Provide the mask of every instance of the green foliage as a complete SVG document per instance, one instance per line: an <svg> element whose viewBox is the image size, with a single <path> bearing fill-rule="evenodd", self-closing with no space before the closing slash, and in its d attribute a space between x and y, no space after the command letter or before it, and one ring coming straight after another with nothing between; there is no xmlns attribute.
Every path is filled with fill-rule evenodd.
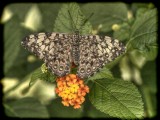
<svg viewBox="0 0 160 120"><path fill-rule="evenodd" d="M21 76L21 73L23 77L25 74L24 75L24 70L19 70L19 73L17 74L15 73L18 71L14 72L14 69L21 69L21 66L24 65L25 61L24 58L25 58L24 54L25 54L23 49L23 55L21 51L21 46L19 45L20 41L24 36L22 35L24 34L20 32L25 30L21 27L19 23L20 21L17 16L14 16L13 18L6 23L4 30L4 40L5 38L4 47L4 52L5 50L4 57L4 62L5 60L4 69L4 73L5 75L14 77L14 75L17 77ZM17 28L15 29L10 29L12 28ZM21 60L16 60L19 59Z"/></svg>
<svg viewBox="0 0 160 120"><path fill-rule="evenodd" d="M50 71L42 72L42 67L37 69L32 73L31 79L29 85L31 86L39 79L49 82L55 82L55 80L56 76L51 73Z"/></svg>
<svg viewBox="0 0 160 120"><path fill-rule="evenodd" d="M127 41L128 37L129 39L130 31L129 32L130 27L129 24L124 22L125 23L120 24L120 30L114 31L114 35L113 33L114 38L117 38L121 40L122 41Z"/></svg>
<svg viewBox="0 0 160 120"><path fill-rule="evenodd" d="M45 106L42 105L37 99L31 98L23 98L21 99L7 103L6 105L4 102L4 107L6 108L5 111L8 116L13 117L28 118L48 118L49 116L49 115Z"/></svg>
<svg viewBox="0 0 160 120"><path fill-rule="evenodd" d="M156 62L154 61L149 61L147 64L146 63L142 69L142 76L145 80L144 83L141 88L140 88L143 94L143 96L146 101L145 102L145 106L149 109L146 109L146 111L147 115L152 117L155 116L156 116L157 112L157 102L158 102L155 96L156 96L157 92L157 87L156 82L157 84L157 77L156 79L157 74L152 70L156 69L157 65L156 67Z"/></svg>
<svg viewBox="0 0 160 120"><path fill-rule="evenodd" d="M95 13L94 14L90 19L91 23L96 26L100 25L101 23L102 27L100 30L102 32L108 32L112 30L112 25L115 24L121 23L125 21L127 21L127 8L126 4L122 3L118 3L119 2L115 3L91 3L85 4L82 6L82 10L86 16L90 15L91 13Z"/></svg>
<svg viewBox="0 0 160 120"><path fill-rule="evenodd" d="M141 50L146 52L150 51L151 48L152 50L152 46L156 46L156 42L157 36L156 31L157 33L157 22L156 13L156 9L152 9L154 10L150 10L144 13L144 15L137 18L134 23L131 29L131 33L130 37L129 42L132 46L133 48Z"/></svg>
<svg viewBox="0 0 160 120"><path fill-rule="evenodd" d="M114 117L123 118L142 118L143 116L143 105L141 96L137 89L132 83L124 81L117 79L99 79L95 80L93 85L91 89L90 95L90 99L93 105L99 110Z"/></svg>
<svg viewBox="0 0 160 120"><path fill-rule="evenodd" d="M105 78L112 78L113 76L110 70L108 69L106 68L108 67L104 67L103 69L102 67L102 70L93 76L87 79L89 80L93 80Z"/></svg>
<svg viewBox="0 0 160 120"><path fill-rule="evenodd" d="M71 107L64 107L61 103L61 98L56 98L56 99L52 101L52 104L48 106L50 111L49 111L51 115L51 117L64 118L78 118L82 116L81 113L82 115L82 109L75 110ZM58 112L61 111L62 111L63 109L63 112Z"/></svg>
<svg viewBox="0 0 160 120"><path fill-rule="evenodd" d="M60 99L55 99L47 105L43 105L37 99L29 98L28 97L10 102L5 98L4 102L5 112L8 116L15 117L28 118L26 117L32 118L65 117L69 118L90 117L96 118L97 117L102 117L131 118L135 119L146 117L154 117L156 114L156 67L155 60L158 54L157 37L157 11L152 4L141 4L135 3L129 6L123 3L94 3L80 4L80 6L76 3L66 3L62 4L58 3L51 4L47 3L47 4L42 3L40 4L12 4L6 7L12 12L12 17L4 23L4 69L5 77L14 77L18 78L20 82L29 74L32 74L31 79L29 83L30 87L29 92L33 87L38 79L50 82L55 82L56 76L46 69L44 65L41 66L42 62L37 59L33 61L28 60L30 53L23 49L20 44L21 40L27 35L34 31L39 32L43 31L46 32L51 32L74 33L74 31L78 29L81 34L91 34L92 26L97 33L98 34L111 35L115 38L120 40L126 44L127 50L125 54L119 57L114 61L108 64L101 70L93 76L86 80L90 86L89 101L84 101L86 102L81 109L75 110L72 108L68 108L63 106ZM72 69L72 73L76 73L76 68ZM118 26L118 29L113 29L114 25ZM14 90L19 87L18 83ZM94 13L92 17L90 17L92 13ZM36 91L34 94L38 94ZM38 17L33 17L35 15Z"/></svg>
<svg viewBox="0 0 160 120"><path fill-rule="evenodd" d="M54 25L55 25L53 31L69 33L73 32L72 33L77 30L82 34L87 34L91 33L92 27L88 20L87 22L85 16L83 15L78 5L79 4L73 3L69 3L67 4L63 4L62 7L59 12Z"/></svg>

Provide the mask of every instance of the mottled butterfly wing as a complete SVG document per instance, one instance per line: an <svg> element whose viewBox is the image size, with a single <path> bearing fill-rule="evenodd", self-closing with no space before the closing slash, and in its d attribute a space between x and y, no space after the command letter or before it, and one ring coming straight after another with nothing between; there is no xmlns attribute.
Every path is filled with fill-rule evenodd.
<svg viewBox="0 0 160 120"><path fill-rule="evenodd" d="M70 41L72 41L72 37L71 35L60 33L62 34L56 33L39 33L37 34L33 34L26 37L25 38L22 42L21 44L27 49L31 52L33 53L45 62L47 66L52 72L53 73L59 76L63 76L69 73L70 72L71 60L71 45Z"/></svg>
<svg viewBox="0 0 160 120"><path fill-rule="evenodd" d="M77 74L80 78L87 78L95 73L106 64L112 61L121 54L125 51L125 48L122 43L115 39L115 40L107 36L103 37L101 37L97 35L92 35L88 36L81 36L79 47L80 52L79 65L78 69Z"/></svg>

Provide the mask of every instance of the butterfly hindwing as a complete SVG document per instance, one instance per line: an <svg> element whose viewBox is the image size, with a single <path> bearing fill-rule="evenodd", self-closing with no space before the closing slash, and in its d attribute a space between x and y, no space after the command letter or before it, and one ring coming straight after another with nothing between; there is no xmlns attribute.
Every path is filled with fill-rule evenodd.
<svg viewBox="0 0 160 120"><path fill-rule="evenodd" d="M93 44L94 41L89 40L91 39L90 37L92 36L81 36L80 45L79 44L80 53L79 64L77 72L77 75L81 78L85 78L91 75L95 72L96 72L97 67L96 66L97 58L95 53L96 53L95 47L96 49L96 44Z"/></svg>
<svg viewBox="0 0 160 120"><path fill-rule="evenodd" d="M25 38L22 42L22 45L31 52L33 53L45 62L47 67L55 74L59 76L63 76L69 73L70 72L71 58L71 46L70 42L72 39L72 37L70 35L61 33L62 34L56 33L40 33L36 34L33 34L26 37Z"/></svg>

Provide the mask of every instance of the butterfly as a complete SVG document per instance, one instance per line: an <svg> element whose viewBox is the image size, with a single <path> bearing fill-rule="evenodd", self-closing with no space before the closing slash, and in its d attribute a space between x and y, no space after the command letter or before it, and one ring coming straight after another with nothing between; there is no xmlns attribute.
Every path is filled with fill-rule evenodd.
<svg viewBox="0 0 160 120"><path fill-rule="evenodd" d="M70 73L71 69L72 62L77 66L78 66L77 70L77 74L80 78L84 79L89 77L93 75L106 65L108 63L112 61L120 55L124 53L126 48L125 47L122 42L119 41L108 36L90 35L80 35L78 31L73 34L61 33L51 32L53 33L47 33L43 32L41 33L32 34L24 38L21 43L24 48L33 53L41 59L43 60L46 65L48 69L50 69L52 73L60 77L64 76Z"/></svg>

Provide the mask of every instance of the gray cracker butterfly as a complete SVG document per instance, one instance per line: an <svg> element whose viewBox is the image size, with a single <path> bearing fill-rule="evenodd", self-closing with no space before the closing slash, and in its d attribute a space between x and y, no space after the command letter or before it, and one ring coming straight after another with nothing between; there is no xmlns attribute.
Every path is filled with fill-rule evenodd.
<svg viewBox="0 0 160 120"><path fill-rule="evenodd" d="M78 76L83 79L89 77L95 73L106 64L112 61L121 54L125 52L125 47L121 42L116 39L112 39L112 38L107 36L89 35L80 35L78 31L73 34L59 33L52 32L54 33L42 33L32 34L24 38L24 39L21 43L24 47L44 61L46 65L51 71L54 75L55 74L60 77L69 74L71 69L72 62L76 65L78 66L77 73Z"/></svg>

